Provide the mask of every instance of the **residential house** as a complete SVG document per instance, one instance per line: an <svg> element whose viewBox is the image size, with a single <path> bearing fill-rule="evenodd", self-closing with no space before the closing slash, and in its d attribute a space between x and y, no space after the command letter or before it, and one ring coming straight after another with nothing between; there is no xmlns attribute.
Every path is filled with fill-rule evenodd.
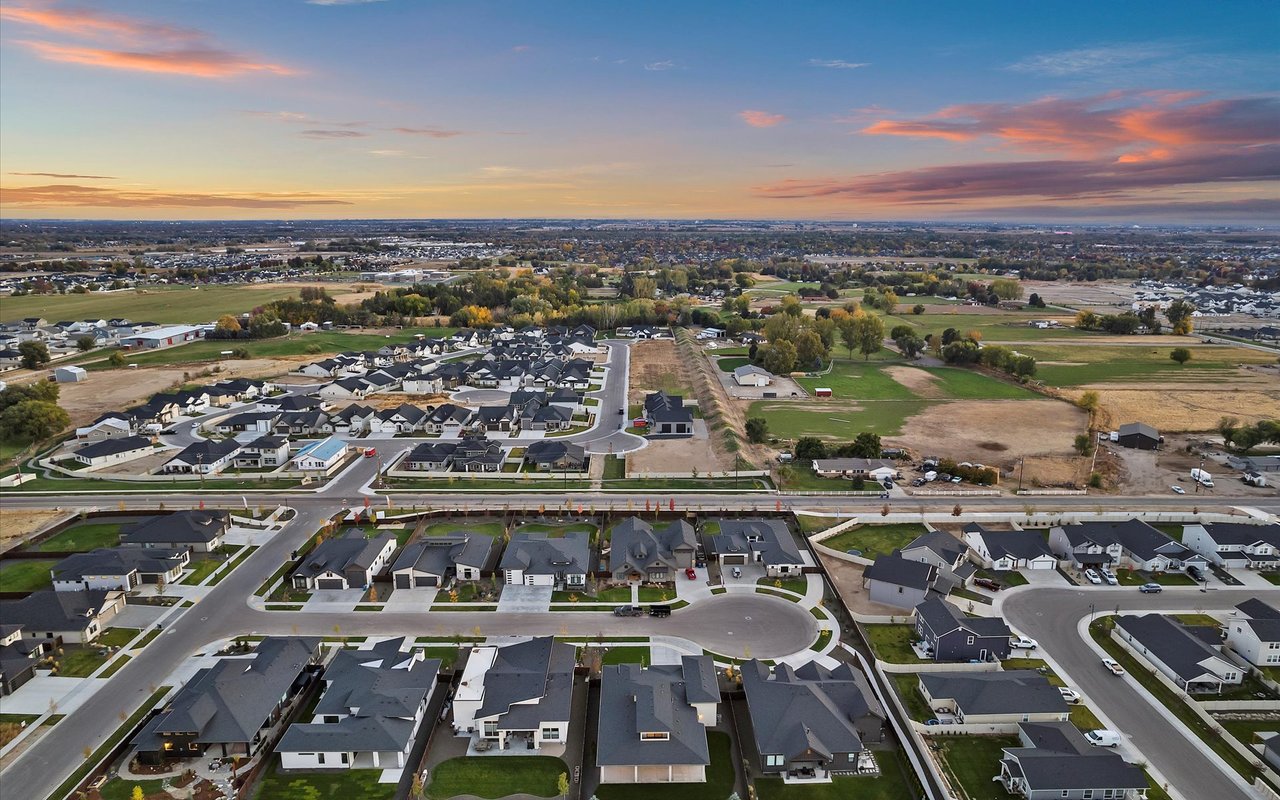
<svg viewBox="0 0 1280 800"><path fill-rule="evenodd" d="M357 377L353 376L337 380L322 387L319 391L320 397L327 401L346 400L363 400L369 392L371 387L363 377Z"/></svg>
<svg viewBox="0 0 1280 800"><path fill-rule="evenodd" d="M164 473L199 474L216 474L232 462L240 449L239 443L232 439L218 441L203 439L192 443L164 464L160 471Z"/></svg>
<svg viewBox="0 0 1280 800"><path fill-rule="evenodd" d="M635 516L623 519L614 525L610 534L609 579L616 583L639 582L665 582L675 580L683 570L694 566L697 549L697 538L693 526L685 520L677 520L663 526L657 527Z"/></svg>
<svg viewBox="0 0 1280 800"><path fill-rule="evenodd" d="M919 690L933 712L953 714L959 724L1005 724L1021 722L1044 722L1067 721L1071 708L1058 690L1045 676L1034 670L1011 670L987 672L962 671L962 672L919 673Z"/></svg>
<svg viewBox="0 0 1280 800"><path fill-rule="evenodd" d="M463 431L474 426L477 420L476 411L450 403L446 403L432 410L422 426L427 433L452 438L458 438Z"/></svg>
<svg viewBox="0 0 1280 800"><path fill-rule="evenodd" d="M334 432L364 433L370 430L369 424L376 414L376 409L358 404L351 404L330 416L330 425Z"/></svg>
<svg viewBox="0 0 1280 800"><path fill-rule="evenodd" d="M273 435L265 435L257 438L242 447L235 457L234 462L237 467L259 469L279 467L287 463L289 459L289 442L286 437Z"/></svg>
<svg viewBox="0 0 1280 800"><path fill-rule="evenodd" d="M121 438L108 438L94 441L75 450L73 455L74 461L92 468L127 462L155 452L151 439L144 436L129 436Z"/></svg>
<svg viewBox="0 0 1280 800"><path fill-rule="evenodd" d="M878 772L875 760L865 743L881 741L886 716L864 676L846 663L830 671L813 661L797 669L787 664L777 664L771 677L769 666L753 658L741 666L741 675L751 723L752 737L760 768L765 775L779 775L791 783L830 782L832 774L872 774Z"/></svg>
<svg viewBox="0 0 1280 800"><path fill-rule="evenodd" d="M399 469L414 471L420 471L441 472L448 471L452 464L454 452L457 448L457 442L448 441L444 442L427 442L417 446L405 456L399 465Z"/></svg>
<svg viewBox="0 0 1280 800"><path fill-rule="evenodd" d="M336 437L330 437L326 439L312 442L302 447L292 459L292 463L295 469L303 471L322 472L326 473L341 463L348 453L349 448L346 442Z"/></svg>
<svg viewBox="0 0 1280 800"><path fill-rule="evenodd" d="M706 728L716 724L720 696L716 669L710 656L683 656L679 665L655 665L623 664L602 667L596 747L596 762L601 770L601 783L644 784L682 783L704 783L710 759Z"/></svg>
<svg viewBox="0 0 1280 800"><path fill-rule="evenodd" d="M252 757L269 743L291 704L311 682L313 666L319 655L319 639L270 637L261 641L251 656L222 657L212 666L202 668L167 702L162 710L144 725L131 743L142 763L159 764L175 760L209 756L225 758L235 756Z"/></svg>
<svg viewBox="0 0 1280 800"><path fill-rule="evenodd" d="M933 660L940 662L958 662L1003 660L1009 657L1011 631L1003 619L996 617L969 617L937 594L933 594L915 608L917 634L927 653L931 650Z"/></svg>
<svg viewBox="0 0 1280 800"><path fill-rule="evenodd" d="M786 577L800 575L803 571L806 563L784 519L719 519L713 521L713 525L718 526L718 532L708 538L708 552L718 560L721 567L754 564L762 566L767 577Z"/></svg>
<svg viewBox="0 0 1280 800"><path fill-rule="evenodd" d="M328 425L328 416L325 412L315 409L295 411L281 411L271 430L274 434L282 436L313 436L327 431L332 431L332 426Z"/></svg>
<svg viewBox="0 0 1280 800"><path fill-rule="evenodd" d="M585 468L587 458L584 446L550 439L545 439L532 442L527 446L523 459L524 463L536 469L544 471L580 471Z"/></svg>
<svg viewBox="0 0 1280 800"><path fill-rule="evenodd" d="M1171 617L1159 614L1141 615L1124 615L1117 618L1113 636L1126 643L1167 678L1188 693L1202 692L1221 693L1226 685L1238 685L1243 681L1244 671L1221 653L1221 633L1217 626L1199 626L1185 625Z"/></svg>
<svg viewBox="0 0 1280 800"><path fill-rule="evenodd" d="M59 638L66 642L81 644L94 640L125 605L125 593L117 590L57 591L50 589L36 591L18 600L0 600L0 617L6 625L20 625L23 638L55 640Z"/></svg>
<svg viewBox="0 0 1280 800"><path fill-rule="evenodd" d="M323 540L305 557L290 575L291 584L297 589L316 590L367 588L389 563L396 549L396 537L389 533L371 539L366 537L363 529L349 529L340 537Z"/></svg>
<svg viewBox="0 0 1280 800"><path fill-rule="evenodd" d="M465 437L453 443L452 467L455 472L500 472L507 454L498 443L472 437Z"/></svg>
<svg viewBox="0 0 1280 800"><path fill-rule="evenodd" d="M1272 570L1280 568L1280 524L1220 523L1201 523L1184 524L1182 543L1212 563L1223 568L1246 568L1260 570Z"/></svg>
<svg viewBox="0 0 1280 800"><path fill-rule="evenodd" d="M928 531L901 548L900 554L905 559L930 563L938 568L940 581L945 584L945 591L965 585L976 569L967 557L968 549L967 545L950 534L939 531Z"/></svg>
<svg viewBox="0 0 1280 800"><path fill-rule="evenodd" d="M166 514L156 515L123 529L120 535L120 541L123 546L154 548L164 550L183 550L201 553L209 553L220 547L229 527L229 513L222 511L184 510Z"/></svg>
<svg viewBox="0 0 1280 800"><path fill-rule="evenodd" d="M895 551L891 554L881 556L863 571L864 586L873 602L905 609L914 609L925 601L937 581L939 568L925 561L913 561L902 558L900 552Z"/></svg>
<svg viewBox="0 0 1280 800"><path fill-rule="evenodd" d="M693 416L691 410L684 405L683 397L676 395L668 395L664 390L646 395L643 406L644 419L648 422L649 433L663 435L688 436L693 435Z"/></svg>
<svg viewBox="0 0 1280 800"><path fill-rule="evenodd" d="M986 569L998 571L1056 569L1059 560L1052 552L1045 537L1039 531L1009 530L991 530L977 523L968 523L963 530L963 539L970 549L970 556Z"/></svg>
<svg viewBox="0 0 1280 800"><path fill-rule="evenodd" d="M280 754L282 769L338 770L359 769L402 769L409 765L410 754L419 736L431 697L437 688L440 660L424 658L422 650L407 648L404 637L385 640L365 650L340 649L324 670L322 692L309 720L292 723L274 749Z"/></svg>
<svg viewBox="0 0 1280 800"><path fill-rule="evenodd" d="M585 586L587 573L591 563L589 534L582 532L569 532L560 537L552 537L545 533L516 532L512 535L499 564L505 584L520 584L534 586L552 586L558 588L580 588Z"/></svg>
<svg viewBox="0 0 1280 800"><path fill-rule="evenodd" d="M406 403L394 408L385 409L374 414L373 418L369 423L371 432L394 433L405 433L419 430L427 416L427 412L415 406Z"/></svg>
<svg viewBox="0 0 1280 800"><path fill-rule="evenodd" d="M273 411L251 411L231 415L217 421L213 428L219 433L226 435L234 435L246 432L264 434L271 432L279 416L279 412Z"/></svg>
<svg viewBox="0 0 1280 800"><path fill-rule="evenodd" d="M1280 610L1259 599L1255 598L1237 605L1227 621L1225 628L1226 635L1225 642L1226 646L1250 663L1260 668L1280 666Z"/></svg>
<svg viewBox="0 0 1280 800"><path fill-rule="evenodd" d="M81 441L91 442L114 438L121 438L131 436L135 429L128 418L123 415L113 413L109 413L101 416L88 426L76 428L76 438Z"/></svg>
<svg viewBox="0 0 1280 800"><path fill-rule="evenodd" d="M1207 559L1150 525L1135 518L1120 522L1094 521L1054 526L1050 531L1049 545L1054 554L1078 569L1107 566L1154 572L1180 570L1190 565L1207 566Z"/></svg>
<svg viewBox="0 0 1280 800"><path fill-rule="evenodd" d="M1094 746L1069 722L1040 722L1036 723L1018 723L1020 746L1003 748L998 779L1008 793L1031 800L1136 800L1147 797L1149 782L1143 768L1125 761L1118 753Z"/></svg>
<svg viewBox="0 0 1280 800"><path fill-rule="evenodd" d="M429 588L444 586L452 579L460 581L478 581L496 556L498 544L493 536L467 531L455 531L439 536L427 536L405 546L391 567L391 575L396 589Z"/></svg>
<svg viewBox="0 0 1280 800"><path fill-rule="evenodd" d="M847 458L832 458L830 459L814 459L813 464L814 471L819 477L852 479L859 479L878 482L896 478L900 473L895 463L887 459Z"/></svg>
<svg viewBox="0 0 1280 800"><path fill-rule="evenodd" d="M61 639L33 639L23 638L23 624L0 623L0 697L10 695L36 675L37 668L42 665L47 656L62 646Z"/></svg>
<svg viewBox="0 0 1280 800"><path fill-rule="evenodd" d="M132 591L142 584L168 584L176 581L189 561L189 551L184 549L166 550L147 548L116 547L97 549L83 553L77 553L62 559L50 570L54 591L113 590Z"/></svg>
<svg viewBox="0 0 1280 800"><path fill-rule="evenodd" d="M471 650L453 700L454 727L457 734L468 733L501 751L515 751L528 755L560 755L569 735L576 654L574 646L547 636L511 645L475 647Z"/></svg>

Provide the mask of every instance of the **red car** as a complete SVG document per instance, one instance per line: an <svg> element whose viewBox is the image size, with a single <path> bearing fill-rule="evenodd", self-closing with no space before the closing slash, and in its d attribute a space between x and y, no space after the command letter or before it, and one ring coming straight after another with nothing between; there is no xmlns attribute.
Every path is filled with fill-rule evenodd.
<svg viewBox="0 0 1280 800"><path fill-rule="evenodd" d="M685 573L687 578L692 580L697 578L696 572L694 568L690 567L685 569Z"/></svg>
<svg viewBox="0 0 1280 800"><path fill-rule="evenodd" d="M365 458L372 458L376 457L377 453L376 448L369 448L365 450L364 455Z"/></svg>

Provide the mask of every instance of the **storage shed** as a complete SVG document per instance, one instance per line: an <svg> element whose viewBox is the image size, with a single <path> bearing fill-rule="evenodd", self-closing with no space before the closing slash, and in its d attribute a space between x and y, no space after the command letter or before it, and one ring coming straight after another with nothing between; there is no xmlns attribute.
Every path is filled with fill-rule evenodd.
<svg viewBox="0 0 1280 800"><path fill-rule="evenodd" d="M71 382L79 382L87 379L87 371L81 367L75 366L62 366L54 368L54 377L55 381L60 383Z"/></svg>
<svg viewBox="0 0 1280 800"><path fill-rule="evenodd" d="M1159 448L1161 438L1157 430L1153 427L1140 422L1134 422L1121 425L1118 430L1118 443L1124 447L1145 450L1155 450Z"/></svg>

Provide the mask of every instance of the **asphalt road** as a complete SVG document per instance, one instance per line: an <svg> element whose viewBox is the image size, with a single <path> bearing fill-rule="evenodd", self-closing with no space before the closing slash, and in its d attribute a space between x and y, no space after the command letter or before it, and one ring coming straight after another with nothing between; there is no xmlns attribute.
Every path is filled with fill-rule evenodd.
<svg viewBox="0 0 1280 800"><path fill-rule="evenodd" d="M1102 668L1099 655L1079 636L1078 622L1091 614L1091 604L1098 613L1155 611L1225 611L1248 599L1259 597L1280 603L1280 590L1221 590L1169 589L1159 594L1142 594L1133 589L1060 589L1038 588L1033 591L1023 590L1005 600L1002 611L1013 630L1034 638L1062 669L1064 679L1083 693L1092 707L1101 710L1163 776L1189 800L1257 800L1233 779L1234 772L1225 773L1206 754L1206 748L1193 733L1184 734L1162 707L1151 705L1138 691L1132 677L1118 678Z"/></svg>

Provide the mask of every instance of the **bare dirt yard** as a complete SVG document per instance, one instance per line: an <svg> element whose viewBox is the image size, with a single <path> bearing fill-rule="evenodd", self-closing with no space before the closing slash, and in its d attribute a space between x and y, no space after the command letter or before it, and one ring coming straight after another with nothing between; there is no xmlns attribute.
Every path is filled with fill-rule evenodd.
<svg viewBox="0 0 1280 800"><path fill-rule="evenodd" d="M936 376L923 370L908 366L890 366L882 370L896 382L911 390L916 397L923 399L941 398L946 395L939 386Z"/></svg>
<svg viewBox="0 0 1280 800"><path fill-rule="evenodd" d="M1047 400L1002 400L956 401L932 406L906 420L901 437L889 437L892 444L903 444L930 451L928 454L960 461L979 462L990 465L1008 465L1024 456L1055 456L1072 454L1074 437L1086 430L1087 418L1084 412L1060 401Z"/></svg>
<svg viewBox="0 0 1280 800"><path fill-rule="evenodd" d="M1139 389L1129 385L1090 385L1081 389L1098 391L1102 413L1097 424L1113 430L1123 423L1139 421L1152 425L1162 432L1188 432L1212 430L1221 416L1236 416L1241 422L1251 424L1265 418L1272 419L1280 418L1280 376L1269 374L1243 376L1228 387L1219 384L1191 383L1187 384L1163 383Z"/></svg>
<svg viewBox="0 0 1280 800"><path fill-rule="evenodd" d="M818 555L826 569L837 591L852 613L862 615L885 616L906 616L910 614L909 610L896 608L871 601L867 592L863 587L864 566L819 553Z"/></svg>
<svg viewBox="0 0 1280 800"><path fill-rule="evenodd" d="M55 510L35 509L7 510L0 506L0 552L4 552L16 545L18 541L42 529L54 521L67 516L68 512Z"/></svg>
<svg viewBox="0 0 1280 800"><path fill-rule="evenodd" d="M661 390L674 394L680 394L691 398L694 394L691 371L678 355L675 340L654 340L634 343L630 350L630 382L628 394L628 404L641 404L646 394Z"/></svg>
<svg viewBox="0 0 1280 800"><path fill-rule="evenodd" d="M707 438L687 438L683 439L665 439L651 440L644 449L627 454L627 475L638 473L665 473L686 472L695 468L702 473L732 469L732 464L725 466Z"/></svg>

